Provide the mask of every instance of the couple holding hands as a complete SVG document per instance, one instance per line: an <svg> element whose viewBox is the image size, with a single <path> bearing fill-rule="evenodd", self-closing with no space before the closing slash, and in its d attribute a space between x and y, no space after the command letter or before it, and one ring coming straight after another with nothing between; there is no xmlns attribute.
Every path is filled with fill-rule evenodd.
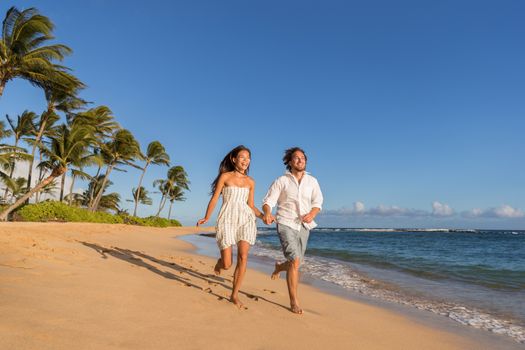
<svg viewBox="0 0 525 350"><path fill-rule="evenodd" d="M232 266L232 245L237 244L237 263L233 277L233 286L230 301L239 307L243 307L238 294L246 269L249 249L255 242L257 232L256 217L260 218L266 225L277 222L277 231L286 261L281 263L277 262L271 279L278 279L281 272L286 271L291 311L298 314L304 313L298 302L297 292L299 277L299 267L304 257L310 230L317 226L314 219L321 209L323 197L317 180L306 172L307 156L299 146L288 149L284 152L283 161L288 171L273 182L263 200L262 213L254 204L255 181L248 176L251 154L249 149L241 145L230 151L221 162L218 175L211 185L212 195L204 218L199 220L197 226L207 222L212 214L220 195L224 196L223 201L217 220L216 229L216 238L221 254L214 268L216 275ZM276 216L272 216L272 209L277 206Z"/></svg>

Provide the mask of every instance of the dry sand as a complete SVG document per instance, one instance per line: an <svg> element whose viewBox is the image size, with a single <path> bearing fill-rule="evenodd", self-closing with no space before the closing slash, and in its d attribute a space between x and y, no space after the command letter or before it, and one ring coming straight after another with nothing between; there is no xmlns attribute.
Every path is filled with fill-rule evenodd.
<svg viewBox="0 0 525 350"><path fill-rule="evenodd" d="M242 298L247 308L240 310L227 301L231 286L231 269L218 278L211 271L216 260L196 255L192 250L192 246L173 237L206 230L193 228L174 228L164 229L117 225L66 223L0 223L0 349L268 349L492 349L495 343L487 343L485 337L466 336L463 332L440 328L391 310L327 294L302 284L299 291L306 314L299 316L288 311L288 298L285 281L271 281L268 275L249 269L242 288Z"/></svg>

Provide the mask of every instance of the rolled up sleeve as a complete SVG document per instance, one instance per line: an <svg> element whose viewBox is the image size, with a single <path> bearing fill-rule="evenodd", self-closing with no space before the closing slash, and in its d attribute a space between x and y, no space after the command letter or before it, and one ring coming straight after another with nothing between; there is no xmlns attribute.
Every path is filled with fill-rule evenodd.
<svg viewBox="0 0 525 350"><path fill-rule="evenodd" d="M321 210L322 209L323 199L323 195L319 185L317 181L316 180L313 187L312 196L312 208L315 207L320 209Z"/></svg>
<svg viewBox="0 0 525 350"><path fill-rule="evenodd" d="M262 205L267 205L272 209L276 206L282 187L282 180L281 182L279 178L273 182L268 191L265 197L264 197Z"/></svg>

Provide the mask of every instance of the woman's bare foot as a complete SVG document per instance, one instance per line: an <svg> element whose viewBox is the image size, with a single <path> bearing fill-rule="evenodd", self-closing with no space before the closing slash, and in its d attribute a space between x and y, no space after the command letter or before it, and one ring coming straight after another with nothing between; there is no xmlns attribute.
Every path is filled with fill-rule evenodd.
<svg viewBox="0 0 525 350"><path fill-rule="evenodd" d="M217 276L220 275L221 271L222 261L220 257L217 261L216 265L215 263L214 271Z"/></svg>
<svg viewBox="0 0 525 350"><path fill-rule="evenodd" d="M271 279L274 280L279 279L281 270L280 269L280 265L277 261L275 264L275 268L271 276Z"/></svg>
<svg viewBox="0 0 525 350"><path fill-rule="evenodd" d="M303 314L303 310L301 308L298 304L292 304L290 310L294 313L299 314Z"/></svg>
<svg viewBox="0 0 525 350"><path fill-rule="evenodd" d="M239 300L238 296L231 296L230 299L231 302L240 309L244 306L242 302Z"/></svg>

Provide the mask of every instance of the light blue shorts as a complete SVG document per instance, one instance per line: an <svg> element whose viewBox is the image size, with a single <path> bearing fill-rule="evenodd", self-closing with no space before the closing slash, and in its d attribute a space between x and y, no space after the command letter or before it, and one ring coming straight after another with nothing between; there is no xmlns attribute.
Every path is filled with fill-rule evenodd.
<svg viewBox="0 0 525 350"><path fill-rule="evenodd" d="M278 224L277 226L277 230L284 256L285 256L288 261L292 261L298 258L301 262L303 261L309 236L309 230L302 226L300 230L298 231L287 226Z"/></svg>

